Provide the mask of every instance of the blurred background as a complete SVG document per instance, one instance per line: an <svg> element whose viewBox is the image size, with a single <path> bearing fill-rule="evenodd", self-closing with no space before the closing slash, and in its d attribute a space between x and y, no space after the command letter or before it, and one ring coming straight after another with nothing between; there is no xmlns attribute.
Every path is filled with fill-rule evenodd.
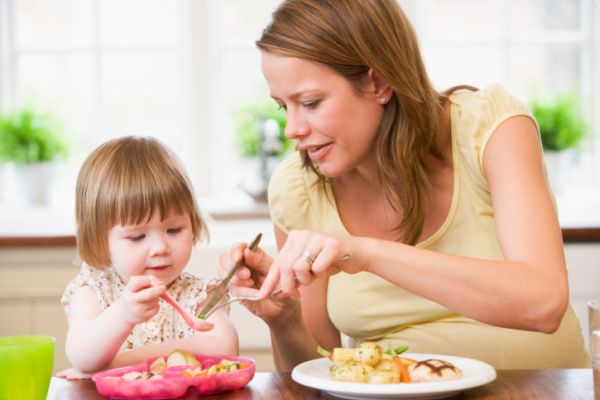
<svg viewBox="0 0 600 400"><path fill-rule="evenodd" d="M71 203L76 174L84 157L102 141L125 134L139 134L159 137L176 150L188 168L200 197L215 197L239 188L252 166L253 154L243 149L244 132L236 131L245 110L271 101L260 70L259 54L254 44L279 0L0 0L0 113L20 112L24 107L50 115L62 124L60 128L69 149L68 156L60 158L54 193L49 202L62 205ZM418 33L426 63L436 87L440 89L462 83L483 87L497 81L531 105L538 99L550 103L565 95L576 98L580 116L585 123L585 135L570 152L562 180L586 186L600 186L599 120L600 116L600 19L598 0L401 0L401 4ZM6 179L0 181L0 187L9 192L12 171L10 154L4 155Z"/></svg>
<svg viewBox="0 0 600 400"><path fill-rule="evenodd" d="M271 100L260 70L259 53L254 44L279 0L0 0L0 320L0 335L34 333L57 336L56 371L69 365L62 351L67 322L58 301L67 282L78 273L74 236L74 186L80 165L92 149L110 138L131 134L156 136L174 150L186 165L204 210L213 217L210 223L212 241L195 252L190 267L193 272L215 274L218 255L236 241L248 241L260 230L265 234L263 242L268 251L275 252L272 229L264 203L264 185L272 169L293 146L283 140L284 117ZM600 0L400 0L401 5L415 26L432 80L439 91L459 83L483 87L498 81L530 106L539 120L549 177L558 201L562 227L594 228L597 236L566 246L572 300L583 323L586 299L600 296L600 164ZM232 317L240 332L242 354L258 359L258 370L273 370L267 327L238 306L232 306Z"/></svg>

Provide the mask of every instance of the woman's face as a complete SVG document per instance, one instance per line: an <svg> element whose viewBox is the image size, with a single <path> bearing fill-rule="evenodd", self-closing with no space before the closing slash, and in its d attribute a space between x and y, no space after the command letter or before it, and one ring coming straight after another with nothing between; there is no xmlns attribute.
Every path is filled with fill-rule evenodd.
<svg viewBox="0 0 600 400"><path fill-rule="evenodd" d="M346 79L325 65L303 59L283 56L262 51L262 69L272 96L286 111L287 121L285 132L286 137L297 141L298 148L306 151L311 160L317 164L321 173L329 177L338 177L362 166L371 167L374 141L383 113L383 106L377 102L375 84L367 76L363 92L359 93Z"/></svg>

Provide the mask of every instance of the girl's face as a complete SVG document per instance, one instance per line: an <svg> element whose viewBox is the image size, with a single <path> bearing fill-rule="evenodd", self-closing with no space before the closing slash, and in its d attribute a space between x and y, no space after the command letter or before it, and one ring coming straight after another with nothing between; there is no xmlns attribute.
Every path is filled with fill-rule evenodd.
<svg viewBox="0 0 600 400"><path fill-rule="evenodd" d="M383 113L383 107L377 101L375 84L370 80L365 82L364 93L358 93L348 81L329 67L304 59L283 56L262 51L262 69L272 96L286 110L287 122L285 134L288 138L296 140L298 149L306 151L311 160L317 164L321 173L329 177L341 176L362 165L371 166L374 141Z"/></svg>
<svg viewBox="0 0 600 400"><path fill-rule="evenodd" d="M140 275L152 275L159 279L163 284L167 285L177 278L184 269L189 261L194 244L191 221L188 215L178 215L170 214L164 221L160 221L160 215L156 210L149 221L138 225L115 226L108 231L108 244L111 262L114 267L125 283L130 277Z"/></svg>

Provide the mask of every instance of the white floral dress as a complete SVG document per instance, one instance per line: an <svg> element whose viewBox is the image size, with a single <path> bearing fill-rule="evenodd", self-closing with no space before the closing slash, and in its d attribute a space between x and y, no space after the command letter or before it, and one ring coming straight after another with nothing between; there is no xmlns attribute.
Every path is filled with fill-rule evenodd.
<svg viewBox="0 0 600 400"><path fill-rule="evenodd" d="M150 344L158 343L190 337L195 333L169 304L160 298L159 312L147 321L136 325L120 348L119 352ZM61 303L69 320L70 314L71 299L76 290L85 285L93 289L102 308L106 309L120 297L125 285L115 269L111 267L104 269L94 267L83 263L80 272L67 286L61 299ZM206 279L184 272L170 284L167 290L172 297L179 302L183 308L194 315L198 314L200 310L200 305L207 297L208 291L216 286L220 282L215 278Z"/></svg>

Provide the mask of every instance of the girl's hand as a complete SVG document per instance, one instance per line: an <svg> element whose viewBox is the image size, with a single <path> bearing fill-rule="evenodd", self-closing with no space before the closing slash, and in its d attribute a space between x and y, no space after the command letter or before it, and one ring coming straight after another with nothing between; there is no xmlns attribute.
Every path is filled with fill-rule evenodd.
<svg viewBox="0 0 600 400"><path fill-rule="evenodd" d="M121 304L123 318L129 324L133 325L147 321L153 317L159 310L159 296L166 291L166 286L159 281L155 276L133 276L128 281L119 300Z"/></svg>
<svg viewBox="0 0 600 400"><path fill-rule="evenodd" d="M234 263L243 257L245 265L239 268L230 282L230 293L234 296L258 296L259 290L268 272L273 259L260 248L253 252L247 248L246 244L242 243L237 243L232 246L230 253L221 255L220 260L219 277L224 278L228 273ZM279 317L286 306L292 300L286 299L284 295L276 295L257 301L247 301L241 302L248 310L266 322L273 320Z"/></svg>
<svg viewBox="0 0 600 400"><path fill-rule="evenodd" d="M56 374L57 377L64 378L68 380L76 380L89 379L95 374L93 373L84 373L77 370L73 368L69 368L61 371Z"/></svg>
<svg viewBox="0 0 600 400"><path fill-rule="evenodd" d="M317 278L324 278L338 273L342 271L352 274L368 270L368 264L365 249L369 248L370 239L366 238L358 238L347 235L329 234L304 230L306 231L290 231L285 242L276 258L272 261L270 269L261 286L259 297L268 297L273 290L280 288L287 295L295 298L299 297L297 285L309 285Z"/></svg>

